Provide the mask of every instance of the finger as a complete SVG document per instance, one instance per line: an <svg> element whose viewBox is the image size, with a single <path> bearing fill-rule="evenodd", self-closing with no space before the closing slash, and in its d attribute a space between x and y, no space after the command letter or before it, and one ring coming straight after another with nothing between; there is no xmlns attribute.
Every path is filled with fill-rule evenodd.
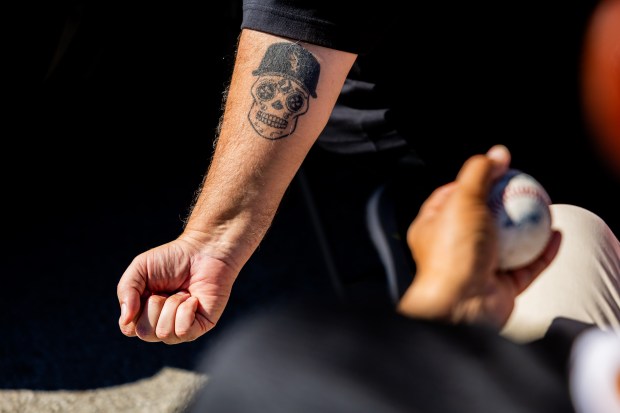
<svg viewBox="0 0 620 413"><path fill-rule="evenodd" d="M141 305L140 299L145 291L146 285L146 281L138 263L135 260L127 269L122 276L117 286L117 296L121 310L121 314L119 318L119 326L125 335L135 336L135 330L132 322L138 315L140 311Z"/></svg>
<svg viewBox="0 0 620 413"><path fill-rule="evenodd" d="M502 145L495 145L487 151L486 155L475 155L469 158L464 164L457 176L457 181L461 187L471 195L478 197L480 199L486 199L492 183L507 172L511 159L511 155L508 149Z"/></svg>
<svg viewBox="0 0 620 413"><path fill-rule="evenodd" d="M175 320L179 306L191 296L187 291L182 291L168 297L164 304L158 319L155 332L157 337L166 344L177 344L181 341L175 332Z"/></svg>
<svg viewBox="0 0 620 413"><path fill-rule="evenodd" d="M150 294L147 290L140 299L140 309L134 318L127 323L121 325L119 321L119 325L122 333L129 337L137 337L136 329L137 323L140 317L145 306L146 301L150 295Z"/></svg>
<svg viewBox="0 0 620 413"><path fill-rule="evenodd" d="M487 160L481 159L474 160L471 162L479 162L490 163L490 165L467 165L467 168L479 168L478 173L484 174L476 178L468 177L464 178L461 175L461 179L475 180L470 184L477 188L480 184L476 183L475 179L482 180L485 182L482 189L487 193L490 182L502 176L507 170L509 166L511 158L510 153L506 147L502 145L495 145L489 149L486 155ZM436 189L421 206L420 212L427 213L435 211L441 208L445 203L447 199L454 190L455 182L451 182ZM461 170L465 174L464 169L466 165ZM490 167L490 171L485 169ZM480 158L479 154L476 158ZM470 161L469 159L466 164Z"/></svg>
<svg viewBox="0 0 620 413"><path fill-rule="evenodd" d="M498 179L506 173L510 165L511 159L511 155L507 147L503 145L495 145L487 151L486 155L493 163L493 169L491 173L491 179L494 180Z"/></svg>
<svg viewBox="0 0 620 413"><path fill-rule="evenodd" d="M197 314L199 304L198 299L194 297L190 297L180 305L177 311L177 315L175 325L175 333L182 342L192 341L199 337L214 327L215 323L214 323L206 317L201 314Z"/></svg>
<svg viewBox="0 0 620 413"><path fill-rule="evenodd" d="M491 184L497 171L497 167L494 161L485 155L475 155L466 160L458 174L456 180L460 189L464 194L476 197L481 200L486 200L490 189Z"/></svg>
<svg viewBox="0 0 620 413"><path fill-rule="evenodd" d="M556 230L553 230L549 241L545 249L538 258L528 265L522 268L512 271L511 275L513 278L517 290L517 294L520 294L531 285L538 276L546 269L556 256L560 247L562 236L560 232Z"/></svg>
<svg viewBox="0 0 620 413"><path fill-rule="evenodd" d="M161 341L155 333L155 331L159 317L167 297L162 295L151 295L146 301L144 305L144 309L137 322L136 327L136 333L138 337L147 342L156 342Z"/></svg>
<svg viewBox="0 0 620 413"><path fill-rule="evenodd" d="M454 190L455 186L455 182L451 182L441 186L434 190L431 194L423 203L420 208L419 215L423 215L439 210L443 206L450 195Z"/></svg>

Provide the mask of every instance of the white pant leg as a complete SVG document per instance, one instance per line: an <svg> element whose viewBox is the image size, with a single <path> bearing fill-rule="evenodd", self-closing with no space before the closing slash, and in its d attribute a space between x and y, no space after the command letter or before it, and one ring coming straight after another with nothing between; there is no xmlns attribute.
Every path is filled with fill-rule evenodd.
<svg viewBox="0 0 620 413"><path fill-rule="evenodd" d="M528 342L543 337L552 321L558 316L596 325L605 330L613 328L620 332L620 242L601 218L586 209L571 205L559 204L551 206L552 226L562 232L562 243L557 256L547 269L517 299L513 313L502 331L502 335L518 342Z"/></svg>

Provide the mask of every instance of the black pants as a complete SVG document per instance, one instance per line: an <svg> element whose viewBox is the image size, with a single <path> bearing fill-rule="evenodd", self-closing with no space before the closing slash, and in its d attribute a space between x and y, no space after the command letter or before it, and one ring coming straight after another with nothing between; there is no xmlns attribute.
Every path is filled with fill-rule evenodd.
<svg viewBox="0 0 620 413"><path fill-rule="evenodd" d="M383 308L348 308L318 305L307 302L281 307L246 319L222 334L203 360L201 370L208 375L208 382L190 409L191 413L204 412L284 412L289 413L326 412L572 412L565 371L569 346L568 342L553 339L524 346L517 345L482 327L447 325L408 319Z"/></svg>

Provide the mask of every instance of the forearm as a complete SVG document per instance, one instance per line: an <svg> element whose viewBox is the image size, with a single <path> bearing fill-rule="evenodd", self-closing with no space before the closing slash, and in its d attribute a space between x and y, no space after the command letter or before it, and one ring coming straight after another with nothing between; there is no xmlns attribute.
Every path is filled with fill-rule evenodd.
<svg viewBox="0 0 620 413"><path fill-rule="evenodd" d="M242 266L256 248L269 227L284 193L311 147L324 127L355 56L350 54L311 45L303 45L303 50L288 40L255 31L244 31L240 39L236 60L214 155L202 187L186 226L185 233L205 237L221 246L237 267ZM278 52L278 48L269 47L275 44L293 45L292 51ZM298 96L271 89L270 84L287 92L298 88ZM281 69L284 64L285 76L274 72L273 67ZM302 108L295 113L286 110L287 105L293 109ZM270 91L280 95L270 99Z"/></svg>

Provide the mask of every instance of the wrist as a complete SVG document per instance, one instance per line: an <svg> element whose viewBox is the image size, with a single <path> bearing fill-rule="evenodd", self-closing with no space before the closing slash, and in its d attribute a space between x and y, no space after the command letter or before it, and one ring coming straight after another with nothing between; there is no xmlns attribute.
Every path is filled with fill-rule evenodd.
<svg viewBox="0 0 620 413"><path fill-rule="evenodd" d="M203 253L226 262L238 270L246 263L261 241L271 221L266 218L260 218L248 213L239 213L229 218L199 217L195 216L188 221L182 233L179 237L191 243Z"/></svg>
<svg viewBox="0 0 620 413"><path fill-rule="evenodd" d="M447 299L443 286L435 283L426 283L424 284L413 282L405 292L397 306L397 311L403 315L413 318L417 318L433 320L450 320L452 306L450 300Z"/></svg>

